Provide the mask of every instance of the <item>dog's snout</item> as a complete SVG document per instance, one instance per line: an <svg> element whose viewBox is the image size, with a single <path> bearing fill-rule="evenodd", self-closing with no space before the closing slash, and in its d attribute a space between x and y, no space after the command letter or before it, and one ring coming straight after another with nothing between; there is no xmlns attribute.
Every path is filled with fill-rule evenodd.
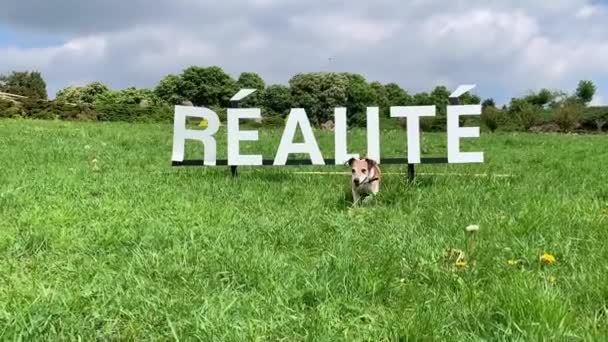
<svg viewBox="0 0 608 342"><path fill-rule="evenodd" d="M360 184L360 180L358 179L354 179L354 181L353 181L355 185L359 185Z"/></svg>

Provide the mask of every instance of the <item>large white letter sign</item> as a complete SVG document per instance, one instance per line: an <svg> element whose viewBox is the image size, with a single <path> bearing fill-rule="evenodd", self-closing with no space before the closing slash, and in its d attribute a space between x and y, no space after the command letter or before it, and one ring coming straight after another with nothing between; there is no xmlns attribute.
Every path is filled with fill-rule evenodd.
<svg viewBox="0 0 608 342"><path fill-rule="evenodd" d="M447 124L448 146L448 163L483 163L484 157L482 152L460 152L460 138L478 138L480 133L479 127L459 127L459 119L461 115L481 115L482 105L464 105L462 106L448 106L447 111Z"/></svg>
<svg viewBox="0 0 608 342"><path fill-rule="evenodd" d="M303 153L311 155L313 165L325 165L322 155L315 138L308 118L304 109L301 108L297 109L292 109L289 116L273 165L285 165L289 154L296 153ZM294 143L293 141L298 126L300 126L304 139L304 143Z"/></svg>
<svg viewBox="0 0 608 342"><path fill-rule="evenodd" d="M258 131L239 131L239 119L256 119L261 118L261 110L258 108L246 108L240 109L230 108L228 110L227 133L228 155L228 164L232 166L239 165L246 165L259 166L263 164L263 159L262 155L240 155L240 141L258 141Z"/></svg>
<svg viewBox="0 0 608 342"><path fill-rule="evenodd" d="M336 165L341 165L345 163L351 158L359 158L359 154L356 153L352 154L347 152L347 108L335 108L335 161ZM380 164L380 150L379 127L379 107L367 107L367 156Z"/></svg>
<svg viewBox="0 0 608 342"><path fill-rule="evenodd" d="M380 139L379 132L380 134L379 115L379 107L368 107L367 110L367 157L375 161L380 164Z"/></svg>
<svg viewBox="0 0 608 342"><path fill-rule="evenodd" d="M203 143L204 147L204 165L212 166L216 166L216 141L213 136L219 129L220 125L220 121L216 113L208 108L204 108L187 106L175 106L174 129L173 149L172 156L172 161L182 162L184 159L185 140L197 140ZM186 117L195 117L207 119L208 127L204 130L191 130L186 128Z"/></svg>
<svg viewBox="0 0 608 342"><path fill-rule="evenodd" d="M359 154L352 154L347 152L347 109L342 107L340 108L335 108L335 161L336 165L341 165L347 162L351 158L359 158Z"/></svg>
<svg viewBox="0 0 608 342"><path fill-rule="evenodd" d="M431 117L436 115L436 106L408 106L402 107L391 107L390 112L391 117L407 117L407 143L408 151L407 155L409 164L417 164L421 163L420 154L420 117Z"/></svg>

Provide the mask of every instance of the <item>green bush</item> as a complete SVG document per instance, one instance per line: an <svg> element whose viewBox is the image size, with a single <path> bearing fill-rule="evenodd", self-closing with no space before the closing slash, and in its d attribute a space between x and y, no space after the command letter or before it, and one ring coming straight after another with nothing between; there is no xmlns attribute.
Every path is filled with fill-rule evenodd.
<svg viewBox="0 0 608 342"><path fill-rule="evenodd" d="M579 124L582 112L583 109L581 105L573 104L566 104L554 109L553 116L553 121L561 130L565 132L569 132L575 129Z"/></svg>
<svg viewBox="0 0 608 342"><path fill-rule="evenodd" d="M531 104L527 102L522 102L517 108L512 111L513 116L515 119L519 127L527 131L541 122L541 110L538 106Z"/></svg>
<svg viewBox="0 0 608 342"><path fill-rule="evenodd" d="M420 119L421 130L427 132L445 132L447 129L447 117L443 116L437 116L435 117L424 117ZM403 126L404 129L406 125L404 121Z"/></svg>
<svg viewBox="0 0 608 342"><path fill-rule="evenodd" d="M280 116L276 115L278 116L269 116L263 117L262 124L266 127L276 127L280 128L285 126L285 119Z"/></svg>
<svg viewBox="0 0 608 342"><path fill-rule="evenodd" d="M141 105L125 104L111 104L105 103L103 104L98 104L94 107L97 113L97 120L102 121L140 122L172 122L173 120L174 112L172 107L165 104L146 107L142 107Z"/></svg>
<svg viewBox="0 0 608 342"><path fill-rule="evenodd" d="M597 130L598 132L602 132L603 128L608 124L608 106L604 106L602 107L590 107L585 109L582 116L581 120L581 124L584 128Z"/></svg>
<svg viewBox="0 0 608 342"><path fill-rule="evenodd" d="M16 118L23 117L22 109L21 109L20 105L12 101L1 99L0 100L0 118Z"/></svg>
<svg viewBox="0 0 608 342"><path fill-rule="evenodd" d="M20 112L22 117L34 119L53 120L57 119L62 120L96 120L96 116L93 110L89 106L79 105L71 105L60 102L35 99L25 99L20 104L16 104Z"/></svg>
<svg viewBox="0 0 608 342"><path fill-rule="evenodd" d="M492 106L484 107L481 117L481 121L485 127L486 127L492 132L496 131L503 122L504 116L502 111Z"/></svg>

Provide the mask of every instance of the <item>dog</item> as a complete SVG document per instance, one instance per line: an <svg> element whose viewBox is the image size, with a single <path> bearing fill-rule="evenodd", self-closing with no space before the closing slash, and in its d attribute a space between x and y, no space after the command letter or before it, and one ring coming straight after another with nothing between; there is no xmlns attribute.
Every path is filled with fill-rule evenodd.
<svg viewBox="0 0 608 342"><path fill-rule="evenodd" d="M359 159L355 158L351 158L348 163L352 170L352 177L351 184L353 199L353 205L355 206L359 204L362 197L364 201L371 196L375 196L379 192L381 179L381 171L376 161L369 158Z"/></svg>

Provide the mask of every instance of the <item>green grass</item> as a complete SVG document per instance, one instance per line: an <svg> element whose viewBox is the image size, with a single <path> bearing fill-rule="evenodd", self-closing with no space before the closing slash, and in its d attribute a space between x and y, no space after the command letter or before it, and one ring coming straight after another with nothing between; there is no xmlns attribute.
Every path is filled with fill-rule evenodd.
<svg viewBox="0 0 608 342"><path fill-rule="evenodd" d="M350 209L349 176L293 174L305 170L348 171L348 167L241 168L240 177L232 179L227 168L170 168L172 126L166 125L78 123L0 120L0 340L34 340L67 339L248 341L252 340L319 341L444 340L602 340L608 338L608 136L538 135L516 133L482 134L482 138L464 142L464 149L485 151L486 164L419 166L423 173L508 174L513 177L421 175L415 185L407 186L401 175L387 175L377 202L358 209ZM459 270L443 256L447 248L468 249L464 228L471 224L480 224L476 247L468 256L468 268ZM383 131L383 156L404 156L404 132ZM264 158L273 158L281 131L263 132L263 143L244 146L244 151L264 151ZM425 156L445 156L445 134L424 134ZM333 134L317 133L327 159L333 156ZM556 264L542 267L538 258L546 251L556 256ZM352 132L357 149L365 147L364 131ZM201 157L200 146L189 144L188 155ZM220 156L225 156L225 138L219 138ZM402 166L383 166L384 171L404 171ZM523 259L522 266L508 266L510 259Z"/></svg>

